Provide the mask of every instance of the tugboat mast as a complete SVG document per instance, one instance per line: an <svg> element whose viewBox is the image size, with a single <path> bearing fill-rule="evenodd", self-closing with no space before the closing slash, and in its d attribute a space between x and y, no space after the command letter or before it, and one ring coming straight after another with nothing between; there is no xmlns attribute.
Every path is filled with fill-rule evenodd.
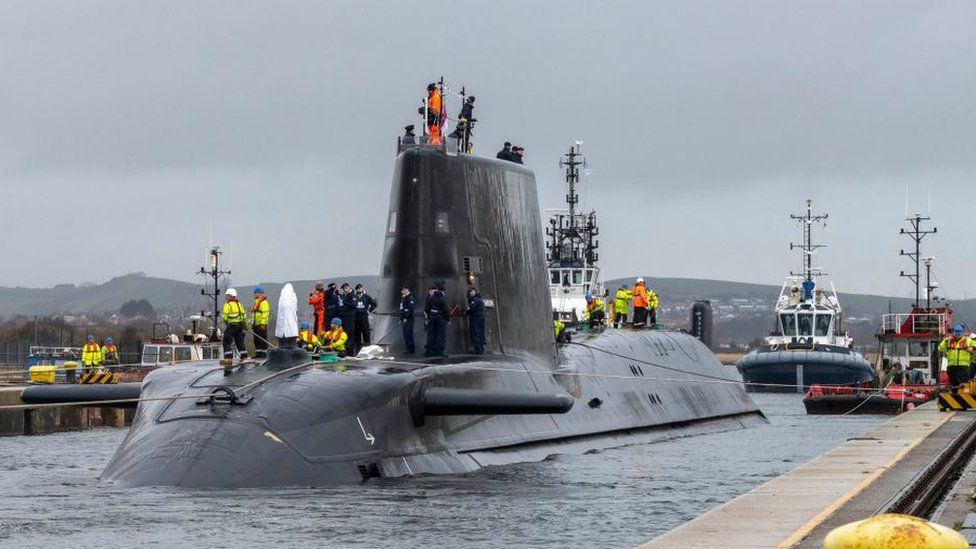
<svg viewBox="0 0 976 549"><path fill-rule="evenodd" d="M206 287L201 289L201 294L212 299L213 308L210 313L201 310L201 316L212 319L211 337L211 341L216 341L217 328L220 315L220 305L219 301L221 296L219 284L221 276L232 274L230 270L222 270L220 266L220 258L223 253L222 249L218 246L212 246L208 254L208 266L200 267L198 273L210 278L213 284L211 292L208 292ZM209 285L209 281L204 284Z"/></svg>
<svg viewBox="0 0 976 549"><path fill-rule="evenodd" d="M812 227L813 223L822 221L827 219L829 215L825 213L816 215L812 214L812 199L806 199L806 205L807 205L805 214L798 215L791 214L791 219L795 220L801 224L803 228L803 244L790 243L790 250L801 249L803 256L803 273L798 273L790 272L794 276L804 276L806 281L813 282L813 275L823 275L827 274L820 269L812 267L812 257L816 249L825 248L826 245L812 243Z"/></svg>
<svg viewBox="0 0 976 549"><path fill-rule="evenodd" d="M569 213L558 213L550 218L550 225L545 234L550 238L548 259L551 265L576 266L593 266L598 260L596 237L599 233L595 211L588 214L579 214L576 209L579 202L576 186L580 183L580 167L586 167L586 161L581 152L581 143L576 142L560 160L559 165L565 168L565 180L568 186L566 198Z"/></svg>
<svg viewBox="0 0 976 549"><path fill-rule="evenodd" d="M915 268L914 274L901 271L899 275L912 281L915 286L915 300L912 307L918 307L920 302L921 286L921 263L925 260L921 256L920 244L926 235L937 233L937 226L928 231L922 228L923 222L932 220L928 217L917 213L906 219L911 229L899 228L899 234L909 236L914 243L914 252L908 252L901 250L899 255L907 256L913 261ZM926 306L930 307L930 300L929 296L932 290L930 277L931 259L925 262L927 271L926 290Z"/></svg>

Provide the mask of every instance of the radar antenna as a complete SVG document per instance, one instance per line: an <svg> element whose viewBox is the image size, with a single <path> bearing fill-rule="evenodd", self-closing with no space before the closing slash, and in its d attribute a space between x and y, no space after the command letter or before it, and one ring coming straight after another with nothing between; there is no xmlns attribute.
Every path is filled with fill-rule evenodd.
<svg viewBox="0 0 976 549"><path fill-rule="evenodd" d="M213 307L211 312L201 311L201 316L211 319L213 324L211 330L211 341L216 341L217 337L217 329L220 312L220 278L231 274L230 270L222 270L220 264L220 259L224 252L219 246L213 245L208 253L208 265L200 268L197 274L201 274L210 279L209 281L205 281L205 287L201 289L201 295L211 298ZM207 292L210 281L212 281L212 291Z"/></svg>
<svg viewBox="0 0 976 549"><path fill-rule="evenodd" d="M549 240L547 258L551 266L586 266L595 264L599 259L597 251L599 244L596 238L599 232L596 222L595 210L588 213L577 213L579 198L576 188L580 181L580 168L586 168L587 164L581 152L581 142L576 142L560 159L559 166L565 168L565 180L568 186L566 197L568 209L554 214L550 219L546 234Z"/></svg>
<svg viewBox="0 0 976 549"><path fill-rule="evenodd" d="M828 274L820 268L814 268L812 264L812 257L816 250L827 246L822 244L814 244L812 241L812 225L816 222L824 221L829 217L827 213L814 215L812 212L812 199L806 199L806 213L801 215L791 214L790 218L801 224L803 231L803 244L790 243L790 250L800 249L803 259L803 271L800 273L790 272L794 276L803 276L806 281L812 282L814 276Z"/></svg>
<svg viewBox="0 0 976 549"><path fill-rule="evenodd" d="M933 288L931 280L931 258L921 258L921 242L927 235L937 233L937 226L928 231L922 227L923 223L932 219L917 213L906 218L910 228L900 228L899 234L909 236L914 244L914 251L907 252L902 249L898 255L910 257L914 265L914 273L901 271L899 275L912 281L915 286L915 300L912 307L919 307L921 295L921 263L925 263L927 272L926 281L926 307L930 306L931 302L930 295Z"/></svg>

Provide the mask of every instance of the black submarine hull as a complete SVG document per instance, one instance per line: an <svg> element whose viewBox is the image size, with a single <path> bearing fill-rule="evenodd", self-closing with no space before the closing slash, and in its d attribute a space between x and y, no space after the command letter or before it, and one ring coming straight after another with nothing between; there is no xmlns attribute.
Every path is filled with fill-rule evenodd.
<svg viewBox="0 0 976 549"><path fill-rule="evenodd" d="M449 155L439 148L408 147L398 154L387 222L377 340L395 359L344 360L340 366L313 364L264 379L281 367L270 364L248 365L226 378L214 362L154 370L144 382L141 401L128 435L102 475L104 481L127 486L157 485L199 487L323 486L404 475L465 473L486 466L541 459L555 453L611 447L669 436L746 426L765 420L742 386L702 343L685 333L666 330L615 330L579 336L572 344L557 346L554 340L535 178L525 167L493 159ZM464 317L455 313L447 329L447 358L419 359L405 354L397 315L399 288L408 284L418 295L418 312L423 308L423 288L441 282L454 313L463 312L465 288L474 283L486 301L487 354L469 355ZM242 397L236 401L203 398L216 390ZM424 346L423 319L413 325L419 352Z"/></svg>
<svg viewBox="0 0 976 549"><path fill-rule="evenodd" d="M393 362L376 360L349 362L344 372L323 364L274 379L250 391L248 404L200 403L194 398L142 402L125 441L102 475L102 480L126 486L245 487L280 486L328 486L378 477L469 472L485 466L535 460L557 453L586 451L672 436L676 430L686 433L739 428L765 421L740 385L702 382L698 374L721 376L724 368L698 340L684 333L661 330L636 333L608 332L562 348L556 369L528 358L457 356L439 363ZM227 379L214 363L158 370L146 379L142 397L207 395L219 386L235 387L269 372L262 366ZM464 390L515 395L538 395L556 402L572 401L570 408L483 413L424 409L424 392L436 393L448 387L463 402ZM604 349L619 353L634 345L662 350L668 370L606 354Z"/></svg>

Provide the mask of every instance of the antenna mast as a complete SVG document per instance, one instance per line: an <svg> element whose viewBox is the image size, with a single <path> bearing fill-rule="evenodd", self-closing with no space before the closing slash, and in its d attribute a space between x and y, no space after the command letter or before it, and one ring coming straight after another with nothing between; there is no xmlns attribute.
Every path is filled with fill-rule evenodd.
<svg viewBox="0 0 976 549"><path fill-rule="evenodd" d="M559 166L565 168L565 180L568 186L566 197L569 213L558 213L551 218L545 235L550 239L547 258L552 265L560 264L566 266L586 266L595 264L598 260L596 237L599 233L595 211L585 215L576 211L580 200L576 187L580 182L580 167L586 167L587 163L581 152L581 143L577 142L560 159Z"/></svg>
<svg viewBox="0 0 976 549"><path fill-rule="evenodd" d="M812 199L806 199L806 205L807 205L805 214L799 215L791 214L791 219L795 220L801 224L803 228L803 244L790 243L790 250L801 249L803 256L803 273L797 273L791 272L792 276L803 275L807 281L812 281L814 274L824 275L827 274L820 269L812 267L812 257L816 250L827 246L822 244L813 244L812 239L812 227L813 223L823 221L830 216L827 213L815 215L812 212Z"/></svg>
<svg viewBox="0 0 976 549"><path fill-rule="evenodd" d="M566 169L565 179L569 187L569 191L566 197L566 201L569 207L569 213L570 229L576 229L576 223L575 207L579 200L575 187L579 182L579 166L585 165L585 160L580 151L580 144L578 143L569 148L569 153L564 155L559 164Z"/></svg>
<svg viewBox="0 0 976 549"><path fill-rule="evenodd" d="M230 270L222 270L220 264L220 259L223 254L220 246L213 245L209 251L208 256L208 266L200 267L198 274L204 275L212 281L212 291L208 292L209 281L205 282L205 287L201 289L201 295L211 298L213 307L210 313L201 310L201 316L212 319L211 340L215 342L217 332L218 320L220 317L220 290L219 283L222 276L231 274Z"/></svg>
<svg viewBox="0 0 976 549"><path fill-rule="evenodd" d="M923 223L932 219L917 213L912 216L905 218L911 228L900 228L899 234L909 236L914 244L914 252L907 252L901 249L899 255L909 257L913 262L915 267L914 274L901 271L899 276L907 278L915 284L915 300L912 307L918 307L920 302L921 286L921 263L925 262L928 274L930 277L931 260L926 261L921 256L921 242L927 235L937 233L937 226L928 231L922 227ZM931 291L931 282L929 278L926 282L927 294L927 307L931 304L928 295Z"/></svg>

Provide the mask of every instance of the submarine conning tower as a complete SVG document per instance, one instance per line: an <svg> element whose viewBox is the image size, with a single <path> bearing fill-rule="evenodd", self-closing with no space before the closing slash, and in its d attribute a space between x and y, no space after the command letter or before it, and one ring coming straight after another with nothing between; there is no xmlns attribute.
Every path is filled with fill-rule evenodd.
<svg viewBox="0 0 976 549"><path fill-rule="evenodd" d="M388 346L396 357L405 351L397 320L402 286L408 285L417 299L416 315L421 318L428 287L443 281L452 318L447 331L446 354L461 355L471 351L464 312L469 285L477 287L486 303L486 353L531 354L551 360L554 356L554 339L535 175L523 166L507 161L464 154L448 154L443 148L419 145L402 147L395 163L382 263L379 311L382 315L378 343ZM422 318L414 324L418 355L422 355L425 333Z"/></svg>

